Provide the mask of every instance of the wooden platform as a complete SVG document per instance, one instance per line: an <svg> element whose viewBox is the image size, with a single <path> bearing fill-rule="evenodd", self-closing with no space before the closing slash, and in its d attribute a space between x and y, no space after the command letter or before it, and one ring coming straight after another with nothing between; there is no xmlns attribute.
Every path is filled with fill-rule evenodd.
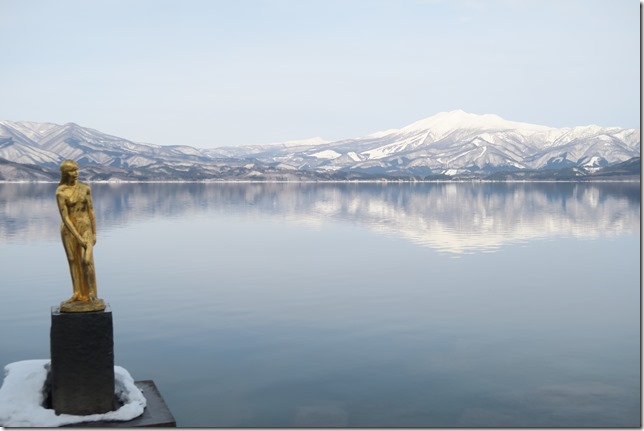
<svg viewBox="0 0 644 431"><path fill-rule="evenodd" d="M80 427L84 428L88 427L117 428L150 427L176 427L176 422L164 401L156 386L152 380L136 381L135 385L141 390L147 401L147 405L142 415L129 421L110 421L88 422L67 425L64 427Z"/></svg>

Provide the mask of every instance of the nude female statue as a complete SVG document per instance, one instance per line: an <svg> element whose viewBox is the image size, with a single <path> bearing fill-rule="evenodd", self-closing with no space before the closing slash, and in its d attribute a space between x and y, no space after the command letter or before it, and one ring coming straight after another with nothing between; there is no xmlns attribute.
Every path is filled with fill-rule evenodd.
<svg viewBox="0 0 644 431"><path fill-rule="evenodd" d="M71 160L64 160L61 165L61 180L56 190L56 198L62 221L61 226L61 235L70 269L73 287L73 296L60 304L60 312L75 312L98 311L105 309L105 302L97 297L97 291L95 271L93 259L93 248L96 242L96 225L90 189L88 185L78 181L78 164Z"/></svg>

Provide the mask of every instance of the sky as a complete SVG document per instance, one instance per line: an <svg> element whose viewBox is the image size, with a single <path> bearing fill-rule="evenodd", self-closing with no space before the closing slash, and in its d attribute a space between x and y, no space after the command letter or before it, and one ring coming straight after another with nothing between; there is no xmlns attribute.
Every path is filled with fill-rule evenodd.
<svg viewBox="0 0 644 431"><path fill-rule="evenodd" d="M476 114L496 114L508 120L565 128L592 124L633 128L640 126L640 4L638 0L73 0L0 0L0 120L77 124L134 141L165 145L188 145L200 148L281 142L319 137L330 141L363 136L381 130L399 128L443 111L459 109Z"/></svg>

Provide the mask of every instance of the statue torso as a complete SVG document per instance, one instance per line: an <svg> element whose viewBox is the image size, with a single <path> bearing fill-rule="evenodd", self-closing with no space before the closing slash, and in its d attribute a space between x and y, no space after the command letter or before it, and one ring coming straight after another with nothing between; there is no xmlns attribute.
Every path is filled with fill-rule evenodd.
<svg viewBox="0 0 644 431"><path fill-rule="evenodd" d="M83 219L89 218L88 209L88 191L89 187L81 182L78 182L74 185L59 185L57 189L56 194L63 197L68 214L73 223L74 222Z"/></svg>

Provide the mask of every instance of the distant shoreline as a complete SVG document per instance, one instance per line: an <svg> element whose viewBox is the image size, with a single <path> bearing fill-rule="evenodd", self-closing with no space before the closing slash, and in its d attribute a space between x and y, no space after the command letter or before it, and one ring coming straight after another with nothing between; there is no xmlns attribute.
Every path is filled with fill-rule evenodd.
<svg viewBox="0 0 644 431"><path fill-rule="evenodd" d="M95 184L205 184L317 184L414 184L418 183L429 184L443 183L447 184L472 183L641 183L641 178L635 179L609 179L549 180L488 180L484 179L456 180L389 180L385 179L375 180L153 180L149 181L133 180L104 181L98 180L80 180L86 183ZM40 181L18 180L0 180L0 184L58 184L58 181Z"/></svg>

